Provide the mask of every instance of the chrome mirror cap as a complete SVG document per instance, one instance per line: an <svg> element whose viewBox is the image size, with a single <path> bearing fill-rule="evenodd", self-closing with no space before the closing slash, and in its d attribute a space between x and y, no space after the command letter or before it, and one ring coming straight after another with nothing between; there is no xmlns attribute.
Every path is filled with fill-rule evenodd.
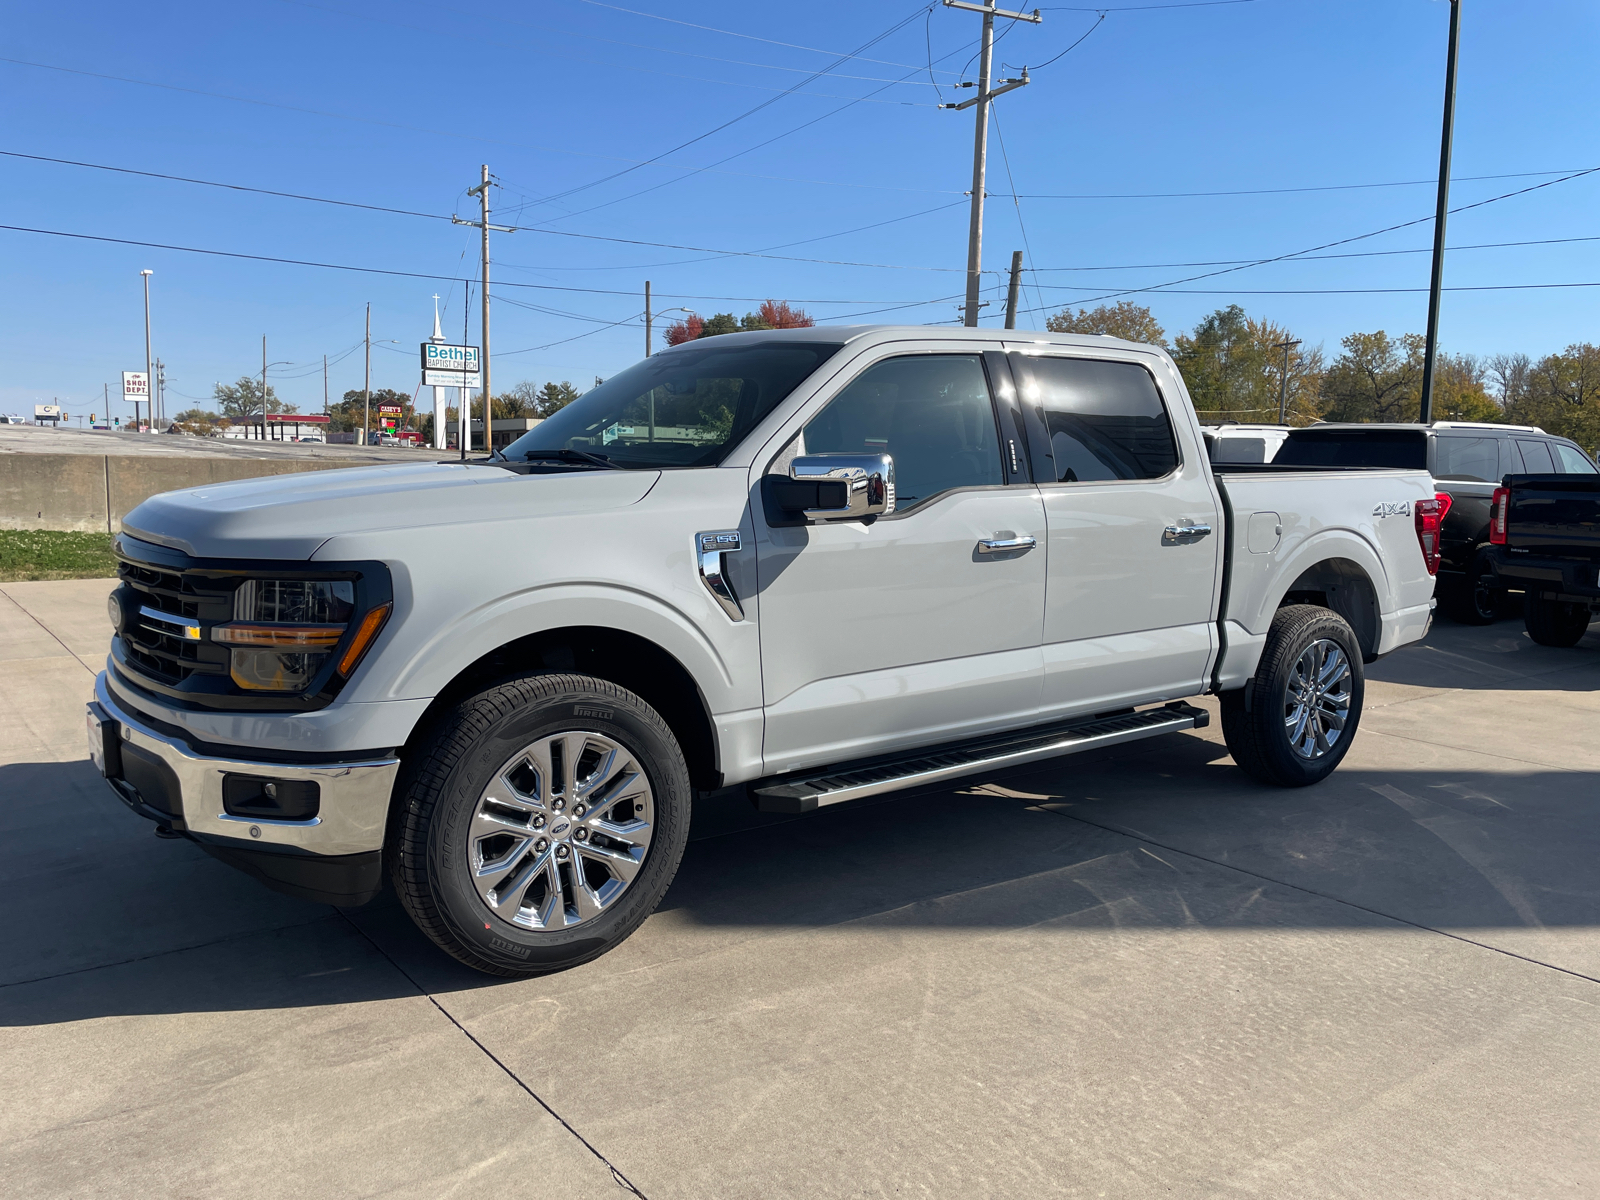
<svg viewBox="0 0 1600 1200"><path fill-rule="evenodd" d="M894 466L892 456L885 454L852 454L835 453L800 456L791 461L790 478L797 482L812 484L843 484L843 506L805 508L800 511L809 520L849 520L892 513L895 506ZM819 486L819 500L826 492ZM839 488L827 489L837 493Z"/></svg>

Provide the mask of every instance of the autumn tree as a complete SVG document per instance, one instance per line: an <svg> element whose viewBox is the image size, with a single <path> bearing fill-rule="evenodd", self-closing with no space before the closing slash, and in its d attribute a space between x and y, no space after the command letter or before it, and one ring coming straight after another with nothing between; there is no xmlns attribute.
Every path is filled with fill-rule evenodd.
<svg viewBox="0 0 1600 1200"><path fill-rule="evenodd" d="M1165 345L1165 331L1152 315L1151 309L1123 299L1114 305L1100 305L1093 309L1078 309L1076 313L1069 307L1047 318L1046 327L1049 331L1061 333L1106 334L1131 341Z"/></svg>
<svg viewBox="0 0 1600 1200"><path fill-rule="evenodd" d="M665 336L668 346L676 346L699 338L737 332L813 327L816 321L803 310L791 307L787 301L774 301L769 299L763 302L757 312L748 312L741 318L737 318L731 313L718 313L706 319L694 313L668 326Z"/></svg>
<svg viewBox="0 0 1600 1200"><path fill-rule="evenodd" d="M1425 343L1423 336L1408 333L1394 339L1382 330L1372 333L1352 333L1340 341L1344 351L1324 375L1322 391L1323 415L1327 420L1365 422L1416 422L1420 415L1420 391Z"/></svg>
<svg viewBox="0 0 1600 1200"><path fill-rule="evenodd" d="M1586 342L1566 346L1564 351L1528 363L1519 393L1506 401L1506 419L1515 423L1537 425L1551 433L1570 438L1592 453L1600 442L1600 347Z"/></svg>
<svg viewBox="0 0 1600 1200"><path fill-rule="evenodd" d="M262 386L260 381L248 375L240 377L236 383L230 385L216 384L214 388L213 399L220 413L234 423L248 423L252 420L259 421L262 413ZM297 406L281 402L269 382L266 388L266 413L297 413Z"/></svg>
<svg viewBox="0 0 1600 1200"><path fill-rule="evenodd" d="M1436 420L1495 422L1504 420L1503 410L1487 390L1487 383L1490 369L1488 362L1469 354L1452 354L1440 352L1435 366L1432 417Z"/></svg>
<svg viewBox="0 0 1600 1200"><path fill-rule="evenodd" d="M1202 421L1209 417L1246 423L1276 421L1282 388L1290 424L1305 424L1319 415L1317 400L1323 368L1321 348L1301 344L1288 347L1288 374L1285 386L1283 343L1295 341L1290 331L1270 320L1251 317L1236 304L1213 312L1200 321L1192 333L1177 335L1172 353Z"/></svg>

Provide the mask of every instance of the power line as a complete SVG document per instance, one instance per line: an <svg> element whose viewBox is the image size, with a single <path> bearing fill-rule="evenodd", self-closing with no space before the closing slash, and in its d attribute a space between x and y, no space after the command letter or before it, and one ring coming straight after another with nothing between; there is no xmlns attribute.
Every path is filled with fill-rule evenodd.
<svg viewBox="0 0 1600 1200"><path fill-rule="evenodd" d="M1036 72L1052 65L1062 57L1069 53L1095 32L1105 20L1107 13L1101 10L1095 23L1081 36L1058 54L1033 68ZM1003 69L1012 69L1009 64L1002 63Z"/></svg>
<svg viewBox="0 0 1600 1200"><path fill-rule="evenodd" d="M1181 2L1101 8L1072 6L1042 6L1041 11L1106 12L1108 13L1188 8L1252 3L1256 0L1184 0Z"/></svg>
<svg viewBox="0 0 1600 1200"><path fill-rule="evenodd" d="M1156 269L1172 269L1211 266L1250 265L1260 260L1219 260L1184 262L1041 268L1028 268L1031 273ZM1449 252L1498 248L1507 248L1600 241L1600 235L1575 237L1457 245L1446 247ZM1411 249L1353 252L1333 254L1308 254L1285 259L1290 262L1310 262L1354 258L1379 257L1432 253L1430 246ZM1066 285L1041 284L1036 286L1058 288Z"/></svg>
<svg viewBox="0 0 1600 1200"><path fill-rule="evenodd" d="M1266 258L1197 275L1138 288L1123 289L1085 299L1078 303L1091 303L1171 287L1253 267L1282 261L1370 238L1434 220L1434 216L1430 215L1301 250ZM1452 215L1525 194L1599 172L1600 167L1594 167L1566 176L1478 201L1449 210Z"/></svg>
<svg viewBox="0 0 1600 1200"><path fill-rule="evenodd" d="M716 126L644 161L602 178L545 197L537 203L548 204L619 178L697 143L765 109L821 75L819 71L791 88ZM909 24L921 10L920 4L915 12L861 45L853 54L838 57L829 67L839 65ZM598 0L581 0L586 3L598 3Z"/></svg>
<svg viewBox="0 0 1600 1200"><path fill-rule="evenodd" d="M1222 198L1255 195L1306 193L1412 186L1436 186L1438 181L1433 179L1349 184L1235 190L1151 193L1037 194L1022 194L1022 199L1088 200ZM1567 169L1468 176L1452 176L1454 182L1495 180L1543 176L1566 175L1584 169Z"/></svg>
<svg viewBox="0 0 1600 1200"><path fill-rule="evenodd" d="M598 0L578 0L578 2L663 22L763 43L838 57L844 60L852 59L903 68L909 64L863 57L859 51L865 47L859 47L857 51L842 55L837 52L731 31L674 18L625 8Z"/></svg>

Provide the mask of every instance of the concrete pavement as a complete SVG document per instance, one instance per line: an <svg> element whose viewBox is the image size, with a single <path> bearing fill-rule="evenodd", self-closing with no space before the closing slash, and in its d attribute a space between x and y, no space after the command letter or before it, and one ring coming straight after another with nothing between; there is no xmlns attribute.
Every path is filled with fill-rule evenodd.
<svg viewBox="0 0 1600 1200"><path fill-rule="evenodd" d="M276 896L182 842L160 842L95 779L83 750L81 707L106 646L105 580L0 585L0 1095L0 1174L12 1196L435 1196L452 1194L718 1196L1590 1196L1600 1189L1600 886L1596 874L1600 625L1573 651L1534 647L1515 620L1476 630L1450 625L1370 669L1367 712L1351 756L1325 784L1290 793L1243 778L1212 729L797 819L761 816L730 796L704 803L679 877L659 912L619 950L577 971L526 982L492 981L461 969L418 936L390 897L345 913Z"/></svg>

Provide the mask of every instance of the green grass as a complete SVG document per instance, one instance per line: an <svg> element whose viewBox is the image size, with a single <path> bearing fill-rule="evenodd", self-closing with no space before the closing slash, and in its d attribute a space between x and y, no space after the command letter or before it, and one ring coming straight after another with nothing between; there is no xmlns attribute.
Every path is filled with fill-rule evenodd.
<svg viewBox="0 0 1600 1200"><path fill-rule="evenodd" d="M0 582L86 578L110 578L116 575L116 560L111 551L111 534L102 532L33 531L0 531Z"/></svg>

